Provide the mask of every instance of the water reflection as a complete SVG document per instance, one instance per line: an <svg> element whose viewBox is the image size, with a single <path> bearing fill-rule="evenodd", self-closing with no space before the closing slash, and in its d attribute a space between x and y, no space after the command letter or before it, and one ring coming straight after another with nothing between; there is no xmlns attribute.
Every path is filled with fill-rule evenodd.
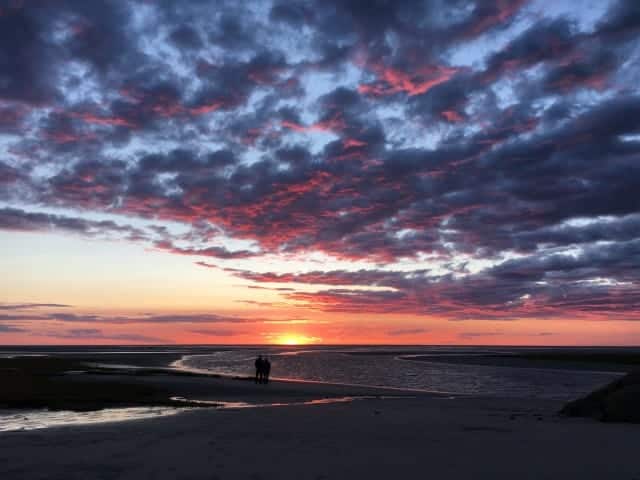
<svg viewBox="0 0 640 480"><path fill-rule="evenodd" d="M116 408L85 412L66 411L30 410L10 410L0 411L0 432L35 430L52 427L104 423L162 417L172 415L185 410L184 408L160 407L133 407L129 408Z"/></svg>
<svg viewBox="0 0 640 480"><path fill-rule="evenodd" d="M183 402L191 404L212 406L222 409L234 409L257 408L276 407L302 405L321 405L341 403L349 403L358 400L380 398L371 396L350 396L327 398L314 399L301 401L283 402L252 403L236 401L202 400L190 399L177 396L170 398L174 401ZM399 397L389 397L392 398L401 398ZM404 398L413 398L411 397L401 397Z"/></svg>
<svg viewBox="0 0 640 480"><path fill-rule="evenodd" d="M619 377L619 373L607 372L526 368L419 361L414 361L414 357L434 356L481 355L494 354L499 350L492 348L472 348L403 347L386 348L382 347L305 349L296 349L272 347L238 349L210 354L186 355L172 365L174 368L202 373L213 373L233 377L253 376L253 360L257 354L268 354L272 362L273 379L277 379L350 385L373 386L406 390L463 395L492 396L518 398L540 398L563 401L579 397Z"/></svg>

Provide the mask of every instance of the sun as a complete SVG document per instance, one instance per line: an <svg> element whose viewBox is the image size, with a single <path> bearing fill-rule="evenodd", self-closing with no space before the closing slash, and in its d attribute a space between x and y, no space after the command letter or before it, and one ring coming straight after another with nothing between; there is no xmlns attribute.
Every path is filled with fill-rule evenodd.
<svg viewBox="0 0 640 480"><path fill-rule="evenodd" d="M307 336L298 334L283 334L275 337L274 343L281 345L295 346L296 345L306 345L318 342L320 339L316 337Z"/></svg>

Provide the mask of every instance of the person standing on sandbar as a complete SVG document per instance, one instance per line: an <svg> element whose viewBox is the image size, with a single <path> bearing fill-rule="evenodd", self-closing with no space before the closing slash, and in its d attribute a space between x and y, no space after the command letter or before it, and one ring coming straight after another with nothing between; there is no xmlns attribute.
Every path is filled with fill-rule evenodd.
<svg viewBox="0 0 640 480"><path fill-rule="evenodd" d="M264 375L264 370L265 362L263 359L261 355L259 355L254 362L256 371L255 376L255 383L262 383L262 379Z"/></svg>
<svg viewBox="0 0 640 480"><path fill-rule="evenodd" d="M269 378L271 366L271 362L269 361L268 357L265 357L263 361L263 383L267 384L269 382Z"/></svg>

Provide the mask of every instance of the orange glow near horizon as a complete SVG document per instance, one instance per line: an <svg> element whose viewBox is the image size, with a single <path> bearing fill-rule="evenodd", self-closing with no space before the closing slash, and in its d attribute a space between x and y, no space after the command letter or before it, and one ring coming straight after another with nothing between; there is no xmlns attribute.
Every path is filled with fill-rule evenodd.
<svg viewBox="0 0 640 480"><path fill-rule="evenodd" d="M0 277L0 305L4 305L0 345L50 344L145 344L322 345L359 344L416 345L637 345L640 341L640 323L611 318L561 316L543 318L514 318L510 320L452 321L448 317L398 313L339 312L331 310L332 305L305 298L292 300L288 296L292 289L277 289L281 284L268 284L263 288L250 288L253 283L235 277L225 270L194 265L192 258L148 250L138 245L83 239L67 235L47 234L46 249L39 234L4 234L0 240L4 256L3 270L12 274ZM318 268L299 259L269 259L268 269L282 272ZM326 270L341 270L345 265L321 258ZM313 291L313 287L298 283L295 287L298 296Z"/></svg>
<svg viewBox="0 0 640 480"><path fill-rule="evenodd" d="M272 343L279 345L286 345L290 346L303 345L307 345L321 342L321 338L292 333L286 333L277 336L273 339Z"/></svg>

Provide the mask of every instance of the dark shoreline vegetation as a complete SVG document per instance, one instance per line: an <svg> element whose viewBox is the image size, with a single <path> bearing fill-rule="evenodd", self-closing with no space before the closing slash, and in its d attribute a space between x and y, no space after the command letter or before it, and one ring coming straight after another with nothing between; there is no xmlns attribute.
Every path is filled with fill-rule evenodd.
<svg viewBox="0 0 640 480"><path fill-rule="evenodd" d="M480 365L526 368L544 368L578 370L593 370L612 371L624 373L640 368L640 353L590 352L578 352L557 353L553 352L543 352L469 355L457 354L437 356L433 355L421 355L409 356L405 354L399 355L403 360Z"/></svg>
<svg viewBox="0 0 640 480"><path fill-rule="evenodd" d="M160 406L189 407L202 405L170 399L175 393L161 386L138 381L141 377L147 377L157 375L172 375L186 377L212 377L195 373L175 371L171 372L161 368L142 368L138 370L93 366L83 360L51 357L20 357L0 359L0 408L38 409L87 411L121 407ZM111 377L108 382L106 377Z"/></svg>
<svg viewBox="0 0 640 480"><path fill-rule="evenodd" d="M582 398L572 401L565 405L559 413L564 416L593 418L605 422L617 422L640 423L640 371L635 371L601 388Z"/></svg>
<svg viewBox="0 0 640 480"><path fill-rule="evenodd" d="M576 370L599 370L625 373L640 368L640 353L637 349L627 352L617 352L606 349L599 351L590 349L576 348L575 351L553 352L532 349L529 351L513 353L481 353L477 354L443 350L433 354L426 354L422 351L391 350L383 352L349 352L349 355L392 355L407 361L449 363L468 365L484 365L494 367L541 368Z"/></svg>

